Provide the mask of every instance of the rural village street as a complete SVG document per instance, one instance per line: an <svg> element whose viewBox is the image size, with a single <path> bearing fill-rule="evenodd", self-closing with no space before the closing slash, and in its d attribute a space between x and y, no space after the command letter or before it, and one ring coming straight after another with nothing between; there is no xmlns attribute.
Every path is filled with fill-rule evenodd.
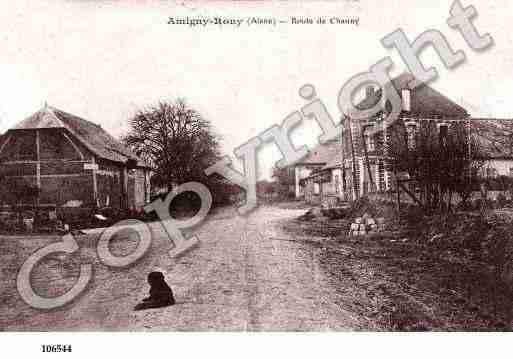
<svg viewBox="0 0 513 359"><path fill-rule="evenodd" d="M279 222L302 215L303 210L262 206L246 217L236 215L232 209L219 211L193 231L200 239L200 245L173 261L168 254L170 244L161 233L154 237L151 248L141 261L126 269L111 269L98 262L91 234L78 240L81 245L80 260L60 261L56 258L43 261L33 273L35 287L39 293L49 296L60 294L75 281L79 261L93 262L94 277L84 294L63 308L50 311L35 310L24 303L15 291L16 267L37 248L52 242L48 239L1 242L0 249L4 256L2 263L2 282L7 284L1 289L2 297L0 327L5 330L310 330L352 330L362 328L360 318L337 303L336 284L319 264L318 254L324 249L307 242L301 241L280 229ZM177 306L133 312L132 308L149 292L145 277L152 270L163 271L175 294ZM113 253L126 253L128 240L113 244Z"/></svg>

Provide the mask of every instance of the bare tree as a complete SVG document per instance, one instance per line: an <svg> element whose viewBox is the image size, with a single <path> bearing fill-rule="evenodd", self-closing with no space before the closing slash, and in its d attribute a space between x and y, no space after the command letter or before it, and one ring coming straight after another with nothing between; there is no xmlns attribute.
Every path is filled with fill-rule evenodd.
<svg viewBox="0 0 513 359"><path fill-rule="evenodd" d="M406 172L420 190L420 201L427 210L451 210L454 194L458 193L463 202L467 201L472 191L476 187L478 172L482 164L478 142L468 130L467 123L462 121L453 123L440 131L435 121L420 121L414 132L413 136L409 134L403 121L398 121L394 126L387 150L389 163L397 172Z"/></svg>
<svg viewBox="0 0 513 359"><path fill-rule="evenodd" d="M209 121L204 118L194 109L188 106L182 98L174 102L161 102L157 105L140 111L129 120L130 126L130 132L123 139L126 145L133 149L136 154L150 163L155 171L152 181L155 185L166 187L168 191L176 185L189 181L208 181L203 170L220 158L220 147L219 138L214 133Z"/></svg>

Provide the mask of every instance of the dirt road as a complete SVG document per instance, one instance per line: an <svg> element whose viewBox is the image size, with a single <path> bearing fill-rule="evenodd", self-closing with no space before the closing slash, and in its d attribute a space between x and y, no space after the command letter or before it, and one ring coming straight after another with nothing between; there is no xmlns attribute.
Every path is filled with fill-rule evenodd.
<svg viewBox="0 0 513 359"><path fill-rule="evenodd" d="M337 303L337 284L318 262L324 248L297 239L280 229L280 222L297 216L305 211L265 207L261 207L247 217L237 216L232 210L218 213L196 229L195 233L200 239L200 245L173 262L167 254L170 246L162 232L156 231L151 248L144 258L128 269L112 269L101 264L96 257L94 234L79 239L81 249L79 254L63 262L57 257L45 259L33 273L34 286L41 295L54 296L69 288L77 276L77 262L93 262L95 271L93 280L83 295L65 307L50 311L41 311L31 308L22 301L16 291L16 272L23 260L38 248L60 238L2 238L0 245L2 282L0 312L0 327L4 330L242 330L351 330L369 327L359 317ZM172 307L135 312L131 309L142 298L147 296L148 287L145 280L147 273L153 270L159 270L165 273L167 281L173 288L178 304ZM126 253L134 243L121 240L112 247L120 254Z"/></svg>

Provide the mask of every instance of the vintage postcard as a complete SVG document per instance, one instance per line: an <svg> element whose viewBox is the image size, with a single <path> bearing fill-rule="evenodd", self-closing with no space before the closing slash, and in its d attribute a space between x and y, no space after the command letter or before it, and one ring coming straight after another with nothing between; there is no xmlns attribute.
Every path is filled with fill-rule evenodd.
<svg viewBox="0 0 513 359"><path fill-rule="evenodd" d="M2 1L0 10L0 327L6 343L31 333L118 332L321 332L500 332L513 330L513 45L510 1L443 0L427 1L390 0L290 1L54 1ZM73 340L57 335L28 339L33 355L70 357L79 350Z"/></svg>

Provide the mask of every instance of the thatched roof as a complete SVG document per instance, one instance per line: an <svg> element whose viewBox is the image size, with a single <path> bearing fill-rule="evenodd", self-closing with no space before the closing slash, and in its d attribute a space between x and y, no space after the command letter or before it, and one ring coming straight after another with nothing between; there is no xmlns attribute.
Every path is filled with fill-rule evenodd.
<svg viewBox="0 0 513 359"><path fill-rule="evenodd" d="M513 159L513 119L498 119L476 118L472 118L470 123L472 132L477 141L481 155L486 159Z"/></svg>
<svg viewBox="0 0 513 359"><path fill-rule="evenodd" d="M63 128L67 130L92 152L99 157L105 159L125 164L129 161L136 161L137 167L151 167L139 158L127 148L107 132L99 125L63 111L51 106L46 106L31 116L20 122L13 128L8 131L40 129L55 128Z"/></svg>
<svg viewBox="0 0 513 359"><path fill-rule="evenodd" d="M468 117L467 111L462 107L455 103L444 95L425 84L420 82L418 86L410 90L410 110L408 114L413 117L426 118L463 118ZM402 96L402 89L409 89L409 83L416 80L418 82L411 73L403 73L391 81L400 96ZM357 107L362 110L371 108L380 100L381 96L382 90L378 88L372 95L367 97L357 104Z"/></svg>

